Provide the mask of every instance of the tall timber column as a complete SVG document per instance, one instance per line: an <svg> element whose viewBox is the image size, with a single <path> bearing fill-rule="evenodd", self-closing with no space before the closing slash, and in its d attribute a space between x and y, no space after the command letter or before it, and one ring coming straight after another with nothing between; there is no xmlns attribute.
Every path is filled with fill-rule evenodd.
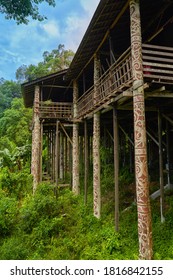
<svg viewBox="0 0 173 280"><path fill-rule="evenodd" d="M134 121L135 161L136 192L137 196L138 223L139 252L139 259L152 259L153 252L152 251L152 239L151 216L149 195L147 159L146 131L145 116L144 92L144 88L142 59L141 24L140 19L140 15L139 0L130 0L130 10L131 32L131 44L132 62L133 84L133 101Z"/></svg>
<svg viewBox="0 0 173 280"><path fill-rule="evenodd" d="M40 140L41 142L40 135L40 128L39 109L39 99L40 91L39 86L35 86L34 104L33 108L34 112L33 113L33 121L32 140L32 152L31 169L31 173L33 176L33 193L35 192L40 179Z"/></svg>
<svg viewBox="0 0 173 280"><path fill-rule="evenodd" d="M95 112L93 118L93 190L94 210L94 216L98 218L100 218L101 208L101 197L100 178L100 112ZM94 102L97 102L98 86L99 73L99 69L100 63L97 55L95 55L94 58Z"/></svg>
<svg viewBox="0 0 173 280"><path fill-rule="evenodd" d="M78 85L76 80L74 80L73 85L73 116L74 120L73 127L73 152L72 150L73 155L72 172L73 175L72 188L73 193L77 195L79 194L79 125L76 121L77 113L77 109L78 91Z"/></svg>

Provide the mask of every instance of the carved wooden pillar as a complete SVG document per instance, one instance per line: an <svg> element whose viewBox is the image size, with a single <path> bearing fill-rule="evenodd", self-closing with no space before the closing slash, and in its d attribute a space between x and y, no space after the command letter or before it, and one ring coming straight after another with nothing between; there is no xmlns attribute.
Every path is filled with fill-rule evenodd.
<svg viewBox="0 0 173 280"><path fill-rule="evenodd" d="M100 112L96 112L98 113L94 113L93 120L93 190L94 210L94 216L98 218L100 218L101 210L101 197L100 178ZM97 96L98 92L97 91L99 75L99 67L100 63L98 59L97 55L95 55L94 60L94 102L97 102Z"/></svg>
<svg viewBox="0 0 173 280"><path fill-rule="evenodd" d="M136 190L137 196L138 223L139 250L139 259L152 259L153 252L152 251L152 237L151 218L151 214L149 196L148 176L147 163L147 153L146 136L145 113L144 95L143 78L142 53L141 32L139 0L130 0L130 10L131 32L131 45L132 61L133 83L133 101L134 121L135 161Z"/></svg>
<svg viewBox="0 0 173 280"><path fill-rule="evenodd" d="M40 140L41 142L40 135L40 128L39 109L39 102L40 90L39 86L35 86L34 104L33 109L34 110L33 117L33 121L32 140L32 152L31 169L31 173L33 176L33 193L35 192L38 184L40 180Z"/></svg>
<svg viewBox="0 0 173 280"><path fill-rule="evenodd" d="M73 115L74 119L73 128L73 162L72 171L73 177L72 190L76 195L79 194L79 125L80 124L76 123L77 111L78 90L78 85L76 79L73 83Z"/></svg>

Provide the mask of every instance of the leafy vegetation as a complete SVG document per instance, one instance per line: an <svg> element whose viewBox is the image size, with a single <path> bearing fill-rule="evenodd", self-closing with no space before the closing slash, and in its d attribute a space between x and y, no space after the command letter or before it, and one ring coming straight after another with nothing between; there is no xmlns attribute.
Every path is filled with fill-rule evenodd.
<svg viewBox="0 0 173 280"><path fill-rule="evenodd" d="M84 205L83 193L84 191L83 180L81 180L81 193L79 196L74 196L70 189L59 189L57 199L54 194L54 187L49 183L44 183L40 184L34 196L32 193L32 179L30 172L31 139L32 111L24 107L18 83L1 80L0 87L0 139L0 259L14 259L19 260L24 259L28 260L47 259L97 260L122 259L138 259L138 247L137 214L135 200L135 195L134 176L129 171L127 166L121 166L119 179L120 191L120 231L117 233L114 228L114 203L113 152L112 148L105 147L101 146L101 184L102 202L101 219L96 219L93 215L92 165L90 168L87 205ZM152 202L152 209L153 231L154 255L154 259L173 259L173 239L170 233L173 225L173 204L172 195L169 191L165 196L165 223L161 224L160 219L159 198ZM37 77L37 72L40 76L43 70L37 71L39 67L54 70L52 62L57 58L60 63L59 67L61 68L61 53L65 51L61 45L57 52L47 53L44 54L44 63L36 66L34 72L30 71L32 67L28 68L22 67L18 73L19 80L27 79ZM159 188L157 182L151 186L151 192ZM81 179L83 174L83 163L81 160Z"/></svg>
<svg viewBox="0 0 173 280"><path fill-rule="evenodd" d="M29 21L28 17L32 17L32 19L41 21L45 19L47 17L40 15L38 7L39 4L43 2L47 2L49 5L54 6L55 6L55 0L21 0L15 1L11 0L5 1L7 0L0 0L0 12L6 15L6 19L13 19L18 23L16 24L20 24L22 23L27 24Z"/></svg>
<svg viewBox="0 0 173 280"><path fill-rule="evenodd" d="M51 52L45 51L43 54L43 61L38 63L37 65L30 64L29 66L23 65L18 68L16 72L16 79L21 82L28 81L38 78L45 75L49 74L68 68L71 62L74 55L74 52L71 50L65 50L64 45L60 44L57 49L52 50Z"/></svg>

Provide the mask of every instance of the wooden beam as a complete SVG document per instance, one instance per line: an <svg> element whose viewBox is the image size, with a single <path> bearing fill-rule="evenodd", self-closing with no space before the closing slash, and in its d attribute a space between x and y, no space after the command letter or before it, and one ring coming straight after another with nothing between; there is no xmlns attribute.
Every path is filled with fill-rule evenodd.
<svg viewBox="0 0 173 280"><path fill-rule="evenodd" d="M85 120L84 123L84 147L85 151L84 152L85 165L84 169L85 167L84 182L84 202L86 206L87 202L87 198L88 182L88 135L87 120Z"/></svg>
<svg viewBox="0 0 173 280"><path fill-rule="evenodd" d="M115 230L118 231L119 229L119 148L118 131L118 123L117 112L116 108L113 108L113 125L114 143L114 177L115 195Z"/></svg>
<svg viewBox="0 0 173 280"><path fill-rule="evenodd" d="M163 154L162 137L162 116L160 110L158 110L158 130L159 146L159 166L160 182L160 208L161 220L162 224L165 220L163 212L164 212L164 186L163 169Z"/></svg>

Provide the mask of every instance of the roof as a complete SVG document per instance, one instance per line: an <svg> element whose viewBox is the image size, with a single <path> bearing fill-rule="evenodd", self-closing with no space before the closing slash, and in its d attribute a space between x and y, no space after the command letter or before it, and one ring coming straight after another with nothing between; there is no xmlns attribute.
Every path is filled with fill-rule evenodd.
<svg viewBox="0 0 173 280"><path fill-rule="evenodd" d="M26 82L21 85L22 89L23 99L24 97L24 103L26 107L32 107L33 103L34 95L34 89L36 85L38 85L42 86L43 89L44 87L44 91L50 92L50 88L52 92L53 91L58 88L62 91L63 90L64 92L64 88L68 88L69 86L69 82L67 81L65 81L64 77L67 72L67 69L51 74L47 75L43 77L38 78L31 81Z"/></svg>
<svg viewBox="0 0 173 280"><path fill-rule="evenodd" d="M90 23L75 55L66 76L66 79L76 79L91 60L93 58L94 54L102 45L111 32L113 32L114 43L122 46L124 45L128 48L130 45L130 28L129 5L129 1L125 0L100 0L99 4ZM173 0L140 0L141 17L143 37L145 41L151 36L158 31L161 26L165 24L167 19L163 17L164 12L167 17L172 16L173 4ZM170 16L166 15L170 13ZM168 10L165 12L166 8Z"/></svg>
<svg viewBox="0 0 173 280"><path fill-rule="evenodd" d="M105 53L109 53L108 37L111 36L113 41L115 51L115 55L119 56L122 53L130 46L130 21L129 0L100 0L100 1L91 21L81 42L73 59L69 69L65 70L25 83L22 85L24 100L26 106L32 106L35 85L46 85L44 84L64 86L68 88L71 82L79 77L83 70L88 67L88 74L93 72L93 64L91 63L94 55L97 51L104 51ZM141 20L143 42L148 42L164 28L170 21L173 25L173 0L140 0ZM169 46L173 46L173 37L169 36L165 36L164 41ZM164 43L162 39L160 43Z"/></svg>

